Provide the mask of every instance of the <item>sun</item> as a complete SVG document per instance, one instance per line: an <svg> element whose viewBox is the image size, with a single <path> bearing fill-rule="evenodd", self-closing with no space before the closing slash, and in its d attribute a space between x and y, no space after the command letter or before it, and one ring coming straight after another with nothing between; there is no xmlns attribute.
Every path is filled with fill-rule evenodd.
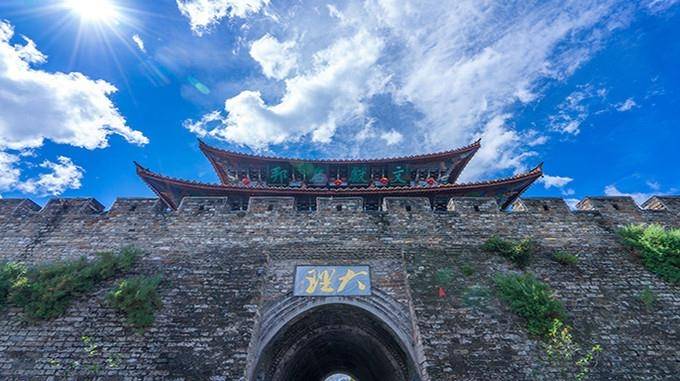
<svg viewBox="0 0 680 381"><path fill-rule="evenodd" d="M64 0L64 6L79 17L83 22L102 23L107 23L115 22L119 14L117 7L113 0Z"/></svg>

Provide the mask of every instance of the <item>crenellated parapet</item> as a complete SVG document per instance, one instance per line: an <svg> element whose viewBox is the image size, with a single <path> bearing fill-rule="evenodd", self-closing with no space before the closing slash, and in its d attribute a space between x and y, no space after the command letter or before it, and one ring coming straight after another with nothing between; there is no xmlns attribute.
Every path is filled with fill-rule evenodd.
<svg viewBox="0 0 680 381"><path fill-rule="evenodd" d="M595 210L604 213L615 213L619 212L628 213L633 213L638 212L639 208L632 198L627 196L616 196L614 197L608 196L606 197L587 197L579 202L576 206L578 210Z"/></svg>
<svg viewBox="0 0 680 381"><path fill-rule="evenodd" d="M7 217L15 217L22 216L28 214L36 213L42 208L37 204L29 199L0 199L0 218Z"/></svg>
<svg viewBox="0 0 680 381"><path fill-rule="evenodd" d="M223 213L230 210L229 199L222 197L185 197L182 201L177 211L179 214L186 215L190 215L202 213Z"/></svg>
<svg viewBox="0 0 680 381"><path fill-rule="evenodd" d="M342 212L362 212L364 209L364 201L362 197L320 197L316 199L316 210L323 213Z"/></svg>
<svg viewBox="0 0 680 381"><path fill-rule="evenodd" d="M166 209L165 205L157 198L117 198L108 212L110 216L138 215L148 213L159 213Z"/></svg>
<svg viewBox="0 0 680 381"><path fill-rule="evenodd" d="M496 214L501 212L499 207L495 199L490 197L461 197L459 198L451 198L447 205L447 211L459 213L467 215L470 214L489 213Z"/></svg>
<svg viewBox="0 0 680 381"><path fill-rule="evenodd" d="M178 240L201 245L205 242L245 246L265 240L285 244L304 241L334 242L338 245L376 241L437 244L476 244L493 235L518 238L533 237L546 247L571 247L583 242L607 248L617 240L616 230L631 223L656 223L671 227L680 226L676 197L654 196L640 208L629 197L588 197L581 201L576 210L571 210L561 198L528 198L516 200L511 210L502 210L493 197L455 197L448 200L445 210L433 205L428 197L384 197L379 211L366 210L366 200L360 197L318 197L311 209L299 210L294 197L251 197L247 200L232 200L227 197L185 197L175 210L157 198L118 198L108 211L96 200L91 198L51 199L41 208L29 199L0 199L0 259L27 258L57 258L129 245L161 247L171 251Z"/></svg>
<svg viewBox="0 0 680 381"><path fill-rule="evenodd" d="M99 214L103 212L105 208L100 202L93 198L55 198L48 201L46 205L40 210L39 214L43 216L72 215L80 215Z"/></svg>
<svg viewBox="0 0 680 381"><path fill-rule="evenodd" d="M642 204L642 208L646 210L653 211L668 211L672 213L680 215L680 196L653 196Z"/></svg>
<svg viewBox="0 0 680 381"><path fill-rule="evenodd" d="M571 212L566 202L561 198L556 198L544 197L542 198L523 198L516 201L513 206L513 212L521 212L545 214L567 214Z"/></svg>
<svg viewBox="0 0 680 381"><path fill-rule="evenodd" d="M495 199L488 197L453 197L449 199L445 210L436 210L427 197L384 197L380 210L386 213L418 213L422 214L449 213L471 217L482 214L496 214L500 220L505 216L517 214L563 216L590 215L617 221L642 222L653 222L659 220L677 221L680 214L680 196L653 196L639 207L631 197L620 197L587 197L577 203L575 210L570 209L562 198L546 197L534 197L517 199L513 204L511 210L505 211L500 209ZM159 198L117 198L108 211L100 202L93 198L55 198L50 200L42 207L31 200L18 198L0 199L0 222L9 223L13 221L34 219L38 221L77 218L85 216L114 218L137 217L157 215L173 216L206 213L216 214L251 213L256 214L285 212L294 215L299 211L293 197L273 197L259 196L250 198L242 208L227 197L185 197L176 210L169 209ZM364 213L365 201L360 197L319 197L316 202L305 214L314 213L324 215L342 212Z"/></svg>

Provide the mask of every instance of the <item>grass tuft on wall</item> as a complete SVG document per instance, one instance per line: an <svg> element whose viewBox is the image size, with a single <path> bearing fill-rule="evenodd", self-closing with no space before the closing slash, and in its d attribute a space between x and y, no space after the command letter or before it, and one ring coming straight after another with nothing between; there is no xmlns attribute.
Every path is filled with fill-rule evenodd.
<svg viewBox="0 0 680 381"><path fill-rule="evenodd" d="M564 251L557 251L552 254L552 259L557 262L563 265L568 266L573 266L577 264L578 262L578 257L575 255L568 253Z"/></svg>
<svg viewBox="0 0 680 381"><path fill-rule="evenodd" d="M529 274L517 275L519 274L511 274L507 275L497 275L494 279L497 293L500 299L508 305L513 312L526 320L527 330L532 334L538 336L545 337L549 334L553 320L558 319L564 322L565 311L561 302L554 297L553 292L549 286Z"/></svg>
<svg viewBox="0 0 680 381"><path fill-rule="evenodd" d="M481 247L485 251L498 254L516 264L520 268L525 268L530 263L535 247L533 240L525 239L518 241L504 240L497 236L493 236L483 243Z"/></svg>

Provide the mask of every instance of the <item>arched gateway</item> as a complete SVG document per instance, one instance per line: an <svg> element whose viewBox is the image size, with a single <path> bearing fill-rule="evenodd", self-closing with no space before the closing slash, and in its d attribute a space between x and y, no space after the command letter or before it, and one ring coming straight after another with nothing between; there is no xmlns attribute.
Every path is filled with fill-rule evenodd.
<svg viewBox="0 0 680 381"><path fill-rule="evenodd" d="M290 296L268 309L262 316L259 334L255 341L254 356L249 374L249 380L266 381L285 381L296 380L323 381L332 374L343 373L361 381L419 381L423 379L418 368L417 354L411 321L404 308L382 291L374 289L371 296L351 297L323 297L301 298Z"/></svg>

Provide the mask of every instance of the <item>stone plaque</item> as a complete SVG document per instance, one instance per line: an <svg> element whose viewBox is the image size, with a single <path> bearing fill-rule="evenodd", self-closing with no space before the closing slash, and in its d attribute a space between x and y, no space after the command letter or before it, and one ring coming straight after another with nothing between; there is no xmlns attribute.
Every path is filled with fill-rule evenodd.
<svg viewBox="0 0 680 381"><path fill-rule="evenodd" d="M297 266L295 275L294 292L294 296L350 296L371 295L370 267L365 265L357 266Z"/></svg>

